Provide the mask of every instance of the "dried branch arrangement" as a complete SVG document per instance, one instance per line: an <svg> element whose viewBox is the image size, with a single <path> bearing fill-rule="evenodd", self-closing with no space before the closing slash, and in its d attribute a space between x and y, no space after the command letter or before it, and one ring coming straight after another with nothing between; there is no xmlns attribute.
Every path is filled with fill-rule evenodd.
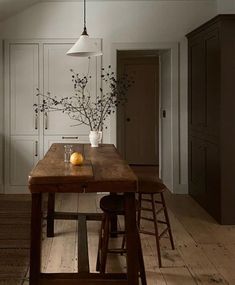
<svg viewBox="0 0 235 285"><path fill-rule="evenodd" d="M110 65L106 71L103 67L101 76L103 88L100 88L99 93L92 97L87 87L88 87L89 83L92 78L89 75L85 76L81 76L73 71L71 68L73 86L74 92L73 96L70 96L59 98L52 96L49 91L45 94L41 93L39 89L37 89L37 94L40 98L41 103L37 104L34 104L34 109L36 113L43 112L61 111L61 112L66 114L73 120L78 122L72 126L75 126L83 124L89 126L91 131L102 131L105 123L108 116L115 112L116 108L119 104L124 104L127 100L127 92L128 90L134 82L125 74L116 79L114 72L111 69Z"/></svg>

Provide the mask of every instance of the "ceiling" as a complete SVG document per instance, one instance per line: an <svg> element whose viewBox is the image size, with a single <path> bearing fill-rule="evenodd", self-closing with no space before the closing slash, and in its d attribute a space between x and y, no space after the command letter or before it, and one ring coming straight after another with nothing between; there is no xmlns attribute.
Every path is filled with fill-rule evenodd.
<svg viewBox="0 0 235 285"><path fill-rule="evenodd" d="M36 3L41 2L75 2L84 1L82 0L0 0L0 21L2 21L15 14ZM114 0L91 0L94 1L116 1ZM170 1L168 0L152 0L155 1ZM143 1L141 0L131 0L134 1ZM121 1L129 1L127 0L118 0ZM181 1L179 0L173 0L176 1ZM193 1L191 0L186 0L189 1ZM196 0L199 1L203 1L201 0ZM147 1L149 0L144 0Z"/></svg>
<svg viewBox="0 0 235 285"><path fill-rule="evenodd" d="M0 0L0 21L2 21L18 12L35 3L39 2L39 0Z"/></svg>

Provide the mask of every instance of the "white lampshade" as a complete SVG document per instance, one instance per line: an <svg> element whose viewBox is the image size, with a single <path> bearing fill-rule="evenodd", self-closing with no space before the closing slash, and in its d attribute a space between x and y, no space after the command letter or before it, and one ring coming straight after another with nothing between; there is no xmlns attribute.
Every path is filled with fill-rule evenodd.
<svg viewBox="0 0 235 285"><path fill-rule="evenodd" d="M94 39L90 38L89 37L87 34L82 34L75 44L71 47L71 48L67 53L67 55L81 57L98 56L102 55L102 53Z"/></svg>

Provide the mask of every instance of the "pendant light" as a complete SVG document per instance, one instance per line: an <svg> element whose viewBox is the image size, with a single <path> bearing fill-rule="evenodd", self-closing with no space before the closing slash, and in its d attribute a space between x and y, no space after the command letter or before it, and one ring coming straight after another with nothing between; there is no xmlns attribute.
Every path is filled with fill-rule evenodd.
<svg viewBox="0 0 235 285"><path fill-rule="evenodd" d="M98 56L102 55L102 53L94 39L90 38L87 32L86 25L86 0L84 0L84 23L83 32L77 41L66 54L71 56L82 57Z"/></svg>

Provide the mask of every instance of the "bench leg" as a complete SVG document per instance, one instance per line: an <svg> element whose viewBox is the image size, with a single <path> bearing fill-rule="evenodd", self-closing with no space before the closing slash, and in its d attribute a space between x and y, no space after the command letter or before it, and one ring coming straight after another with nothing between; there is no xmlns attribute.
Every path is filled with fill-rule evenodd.
<svg viewBox="0 0 235 285"><path fill-rule="evenodd" d="M47 214L47 237L54 237L54 221L55 203L55 194L53 193L48 193L48 197Z"/></svg>
<svg viewBox="0 0 235 285"><path fill-rule="evenodd" d="M40 193L35 193L33 194L32 195L32 199L31 220L31 237L30 258L30 280L29 284L32 285L39 285L40 280L41 262L41 238L42 216L42 211L41 207L42 203L42 194Z"/></svg>

